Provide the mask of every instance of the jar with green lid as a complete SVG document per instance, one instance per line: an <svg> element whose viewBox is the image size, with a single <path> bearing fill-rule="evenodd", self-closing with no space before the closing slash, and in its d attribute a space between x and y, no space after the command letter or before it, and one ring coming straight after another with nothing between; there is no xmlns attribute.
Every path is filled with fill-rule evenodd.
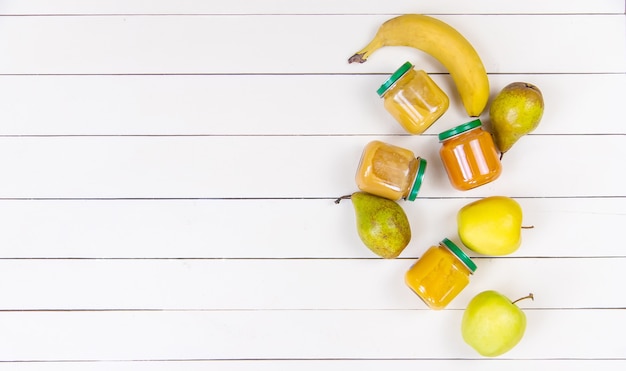
<svg viewBox="0 0 626 371"><path fill-rule="evenodd" d="M444 308L470 283L470 277L478 267L455 243L445 237L440 243L429 248L411 267L405 274L405 283L432 309L439 310Z"/></svg>
<svg viewBox="0 0 626 371"><path fill-rule="evenodd" d="M416 70L410 62L406 62L383 83L377 91L378 95L382 98L386 109L407 132L417 135L422 133L430 127L449 108L449 98L424 70Z"/></svg>
<svg viewBox="0 0 626 371"><path fill-rule="evenodd" d="M451 184L458 190L468 190L488 183L498 178L502 170L500 158L491 134L483 130L480 119L476 119L440 133L438 137L441 143L440 156Z"/></svg>
<svg viewBox="0 0 626 371"><path fill-rule="evenodd" d="M426 160L415 156L411 150L377 140L368 143L364 149L358 167L356 175L356 182L359 190L396 201L402 199L414 201L421 187L427 164Z"/></svg>

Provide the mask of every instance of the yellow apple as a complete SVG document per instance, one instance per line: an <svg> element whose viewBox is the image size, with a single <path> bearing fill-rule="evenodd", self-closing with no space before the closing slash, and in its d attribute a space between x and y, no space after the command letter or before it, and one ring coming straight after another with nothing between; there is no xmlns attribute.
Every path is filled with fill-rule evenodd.
<svg viewBox="0 0 626 371"><path fill-rule="evenodd" d="M520 206L514 199L503 196L492 196L478 200L466 205L460 209L457 216L458 232L460 238L464 245L473 251L485 255L498 256L510 254L518 249L521 243L522 215L522 210Z"/></svg>
<svg viewBox="0 0 626 371"><path fill-rule="evenodd" d="M480 354L487 357L495 357L507 352L517 345L524 335L526 327L526 314L515 304L520 300L529 298L534 299L532 294L512 302L505 296L493 290L489 290L480 293L471 300L463 314L461 328L463 340Z"/></svg>

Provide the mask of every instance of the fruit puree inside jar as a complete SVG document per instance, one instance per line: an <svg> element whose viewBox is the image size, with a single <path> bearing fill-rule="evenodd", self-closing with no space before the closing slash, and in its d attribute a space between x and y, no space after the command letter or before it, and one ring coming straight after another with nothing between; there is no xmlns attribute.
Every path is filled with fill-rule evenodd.
<svg viewBox="0 0 626 371"><path fill-rule="evenodd" d="M398 200L404 198L414 199L421 182L425 167L425 161L416 157L410 150L378 141L372 141L364 149L356 175L356 183L360 190L393 200Z"/></svg>
<svg viewBox="0 0 626 371"><path fill-rule="evenodd" d="M439 245L430 247L405 274L405 283L432 309L439 310L445 308L469 283L469 277L476 268L466 255L450 241L446 239ZM450 243L456 248L458 253L462 254L468 265L461 260L448 246Z"/></svg>
<svg viewBox="0 0 626 371"><path fill-rule="evenodd" d="M384 107L401 125L408 132L415 135L423 133L449 108L449 98L424 70L415 70L411 64L407 62L396 73L403 72L399 77L394 74L386 83L392 85L383 90L386 85L381 86L379 93L383 99Z"/></svg>
<svg viewBox="0 0 626 371"><path fill-rule="evenodd" d="M468 190L490 182L498 178L501 172L501 163L491 134L481 129L479 120L475 120L471 122L450 130L447 132L452 132L458 128L460 132L442 140L442 146L440 150L440 156L451 184L456 188L460 190ZM440 134L440 141L442 137L446 132ZM463 128L468 130L462 131Z"/></svg>

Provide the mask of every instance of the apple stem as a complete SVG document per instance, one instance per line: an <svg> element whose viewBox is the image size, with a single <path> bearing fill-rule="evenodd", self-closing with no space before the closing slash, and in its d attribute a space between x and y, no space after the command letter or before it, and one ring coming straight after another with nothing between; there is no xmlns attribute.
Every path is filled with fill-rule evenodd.
<svg viewBox="0 0 626 371"><path fill-rule="evenodd" d="M342 200L349 199L351 198L351 194L347 195L345 195L338 198L334 201L335 204L339 204L341 201Z"/></svg>
<svg viewBox="0 0 626 371"><path fill-rule="evenodd" d="M530 226L521 226L522 229L532 229L535 227L532 225Z"/></svg>
<svg viewBox="0 0 626 371"><path fill-rule="evenodd" d="M518 299L512 302L514 304L522 300L529 299L534 300L534 295L532 293L528 293L530 294L526 296Z"/></svg>

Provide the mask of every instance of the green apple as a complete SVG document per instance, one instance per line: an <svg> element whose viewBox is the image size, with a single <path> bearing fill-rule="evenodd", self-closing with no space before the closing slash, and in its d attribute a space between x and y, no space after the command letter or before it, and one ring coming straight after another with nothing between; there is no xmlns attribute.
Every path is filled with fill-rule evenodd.
<svg viewBox="0 0 626 371"><path fill-rule="evenodd" d="M484 357L495 357L505 353L517 345L524 335L526 327L526 315L515 303L520 300L528 298L533 299L532 294L512 302L505 296L493 290L489 290L480 293L473 298L468 305L463 315L461 328L464 341Z"/></svg>
<svg viewBox="0 0 626 371"><path fill-rule="evenodd" d="M478 200L466 205L460 209L457 215L458 234L464 245L475 252L486 255L498 256L510 254L518 249L521 243L522 215L522 210L520 206L514 199L503 196L492 196Z"/></svg>

